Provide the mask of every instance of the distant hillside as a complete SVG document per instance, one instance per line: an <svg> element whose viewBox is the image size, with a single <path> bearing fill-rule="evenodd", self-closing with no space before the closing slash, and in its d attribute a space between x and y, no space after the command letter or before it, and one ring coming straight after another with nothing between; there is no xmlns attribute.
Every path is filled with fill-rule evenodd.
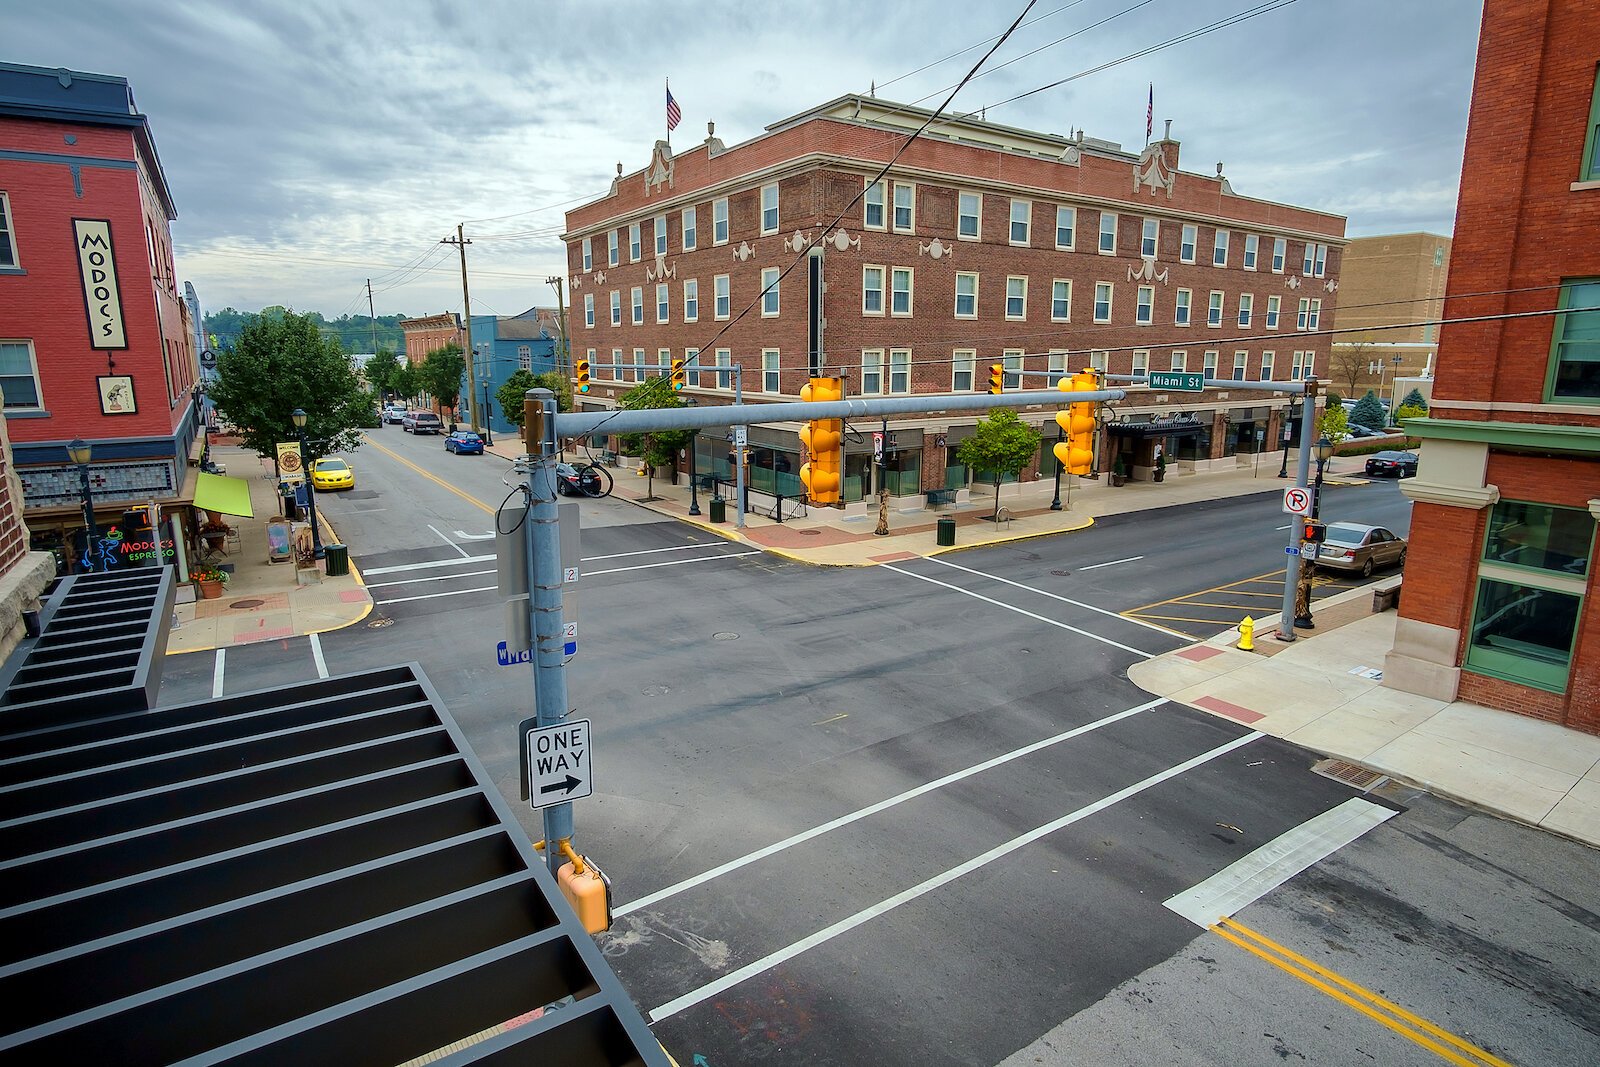
<svg viewBox="0 0 1600 1067"><path fill-rule="evenodd" d="M370 353L374 350L374 319L360 315L344 315L335 320L326 320L317 312L307 312L325 335L338 337L345 352ZM244 322L257 313L243 312L228 307L204 316L204 327L207 338L214 338L213 347L221 349L232 344ZM377 316L376 323L376 345L378 349L403 350L405 342L398 323L408 315ZM268 307L259 314L271 314L284 311L282 307Z"/></svg>

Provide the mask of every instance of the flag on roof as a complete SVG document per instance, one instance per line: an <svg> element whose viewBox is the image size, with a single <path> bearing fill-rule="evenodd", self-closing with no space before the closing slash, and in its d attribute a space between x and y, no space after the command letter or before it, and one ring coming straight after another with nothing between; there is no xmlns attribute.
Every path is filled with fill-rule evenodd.
<svg viewBox="0 0 1600 1067"><path fill-rule="evenodd" d="M669 132L676 128L681 122L681 109L672 94L668 85L666 92L666 112L667 128Z"/></svg>

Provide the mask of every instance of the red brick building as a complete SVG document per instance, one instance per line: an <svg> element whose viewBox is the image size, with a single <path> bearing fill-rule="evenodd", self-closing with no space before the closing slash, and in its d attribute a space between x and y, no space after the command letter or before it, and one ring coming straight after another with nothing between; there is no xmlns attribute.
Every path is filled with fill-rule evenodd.
<svg viewBox="0 0 1600 1067"><path fill-rule="evenodd" d="M1250 381L1297 379L1326 367L1328 336L1297 332L1331 328L1344 238L1343 218L1235 194L1227 178L1179 170L1179 143L1169 136L1136 153L1080 133L1065 138L960 116L942 119L905 149L881 184L867 185L931 113L871 98L848 95L768 127L764 134L730 149L714 136L676 155L659 141L647 168L617 177L607 195L567 213L571 354L597 366L588 406L603 407L675 358L692 358L687 393L705 404L728 401L737 364L750 400L794 400L809 376L806 268L785 272L804 248L819 239L823 255L826 371L845 376L849 395L987 391L991 364L1003 364L1006 388L1047 388L1062 372L1088 365L1123 374L1182 368L1241 384L1200 394L1153 393L1141 386L1117 409L1101 443L1101 470L1120 460L1136 478L1148 470L1158 441L1181 471L1236 465L1276 448L1285 396L1247 387ZM962 486L971 476L953 458L976 419L958 414L901 420L888 473L892 493ZM798 446L791 426L752 428L754 485L797 493ZM846 445L845 498L871 492L871 438ZM720 434L701 435L696 470L724 474L728 462ZM1053 471L1051 424L1039 460L1023 477ZM1023 418L1049 426L1052 412L1037 408Z"/></svg>
<svg viewBox="0 0 1600 1067"><path fill-rule="evenodd" d="M1430 417L1407 425L1424 440L1418 477L1403 486L1415 503L1409 567L1385 683L1403 690L1488 705L1600 733L1600 611L1596 610L1595 524L1600 515L1600 217L1600 34L1600 0L1488 0L1484 10L1445 311L1447 319L1487 316L1489 320L1444 326Z"/></svg>
<svg viewBox="0 0 1600 1067"><path fill-rule="evenodd" d="M399 324L404 337L404 350L402 354L406 363L413 366L421 366L428 353L452 343L465 349L464 333L459 318L454 312L445 313L401 320Z"/></svg>
<svg viewBox="0 0 1600 1067"><path fill-rule="evenodd" d="M146 117L138 111L125 79L0 63L0 388L34 548L57 548L81 527L79 470L67 461L67 442L80 437L93 447L90 478L98 520L113 526L128 506L155 503L187 511L201 424L195 384L199 376L192 324L175 278L170 225L177 215Z"/></svg>

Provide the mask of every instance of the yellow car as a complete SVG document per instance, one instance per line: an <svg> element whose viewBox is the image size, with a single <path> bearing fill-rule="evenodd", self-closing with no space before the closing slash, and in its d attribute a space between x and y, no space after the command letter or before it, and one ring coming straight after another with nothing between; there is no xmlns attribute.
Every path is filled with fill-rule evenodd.
<svg viewBox="0 0 1600 1067"><path fill-rule="evenodd" d="M315 461L312 471L313 487L318 491L346 489L353 489L355 483L353 470L344 460L335 458L326 458Z"/></svg>

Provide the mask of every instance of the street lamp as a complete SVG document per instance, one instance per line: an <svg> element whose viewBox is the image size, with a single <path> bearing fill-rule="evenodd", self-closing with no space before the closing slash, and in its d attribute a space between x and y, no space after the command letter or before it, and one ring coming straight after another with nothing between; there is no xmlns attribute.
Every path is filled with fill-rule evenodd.
<svg viewBox="0 0 1600 1067"><path fill-rule="evenodd" d="M308 514L313 538L313 557L318 560L325 558L325 551L321 542L315 508L315 495L311 464L308 460L309 450L305 430L307 415L302 408L296 407L291 416L298 435L300 450L302 471L307 491Z"/></svg>
<svg viewBox="0 0 1600 1067"><path fill-rule="evenodd" d="M1314 574L1315 556L1309 559L1302 556L1300 566L1300 576L1296 596L1296 615L1294 627L1304 629L1314 628L1311 610L1311 591ZM1311 519L1320 519L1320 496L1326 464L1331 459L1335 447L1325 434L1314 444L1317 463L1317 472L1313 486Z"/></svg>
<svg viewBox="0 0 1600 1067"><path fill-rule="evenodd" d="M1060 491L1062 465L1058 457L1055 467L1054 478L1054 495L1048 510L1057 511L1062 510ZM1064 442L1064 431L1058 422L1057 446Z"/></svg>
<svg viewBox="0 0 1600 1067"><path fill-rule="evenodd" d="M84 558L90 569L94 569L92 558L98 540L98 531L94 516L94 511L88 466L91 456L92 446L80 438L76 438L66 446L70 461L78 466L85 528L85 553Z"/></svg>
<svg viewBox="0 0 1600 1067"><path fill-rule="evenodd" d="M1397 393L1398 375L1402 360L1401 356L1395 355L1391 361L1394 366L1394 370L1390 377L1390 410L1389 417L1392 425L1396 420L1396 414L1398 406L1398 397Z"/></svg>
<svg viewBox="0 0 1600 1067"><path fill-rule="evenodd" d="M1292 397L1286 410L1286 419L1281 432L1283 457L1278 478L1288 478L1287 465L1288 452L1292 437L1293 427L1301 414L1297 404L1304 401L1297 397Z"/></svg>

